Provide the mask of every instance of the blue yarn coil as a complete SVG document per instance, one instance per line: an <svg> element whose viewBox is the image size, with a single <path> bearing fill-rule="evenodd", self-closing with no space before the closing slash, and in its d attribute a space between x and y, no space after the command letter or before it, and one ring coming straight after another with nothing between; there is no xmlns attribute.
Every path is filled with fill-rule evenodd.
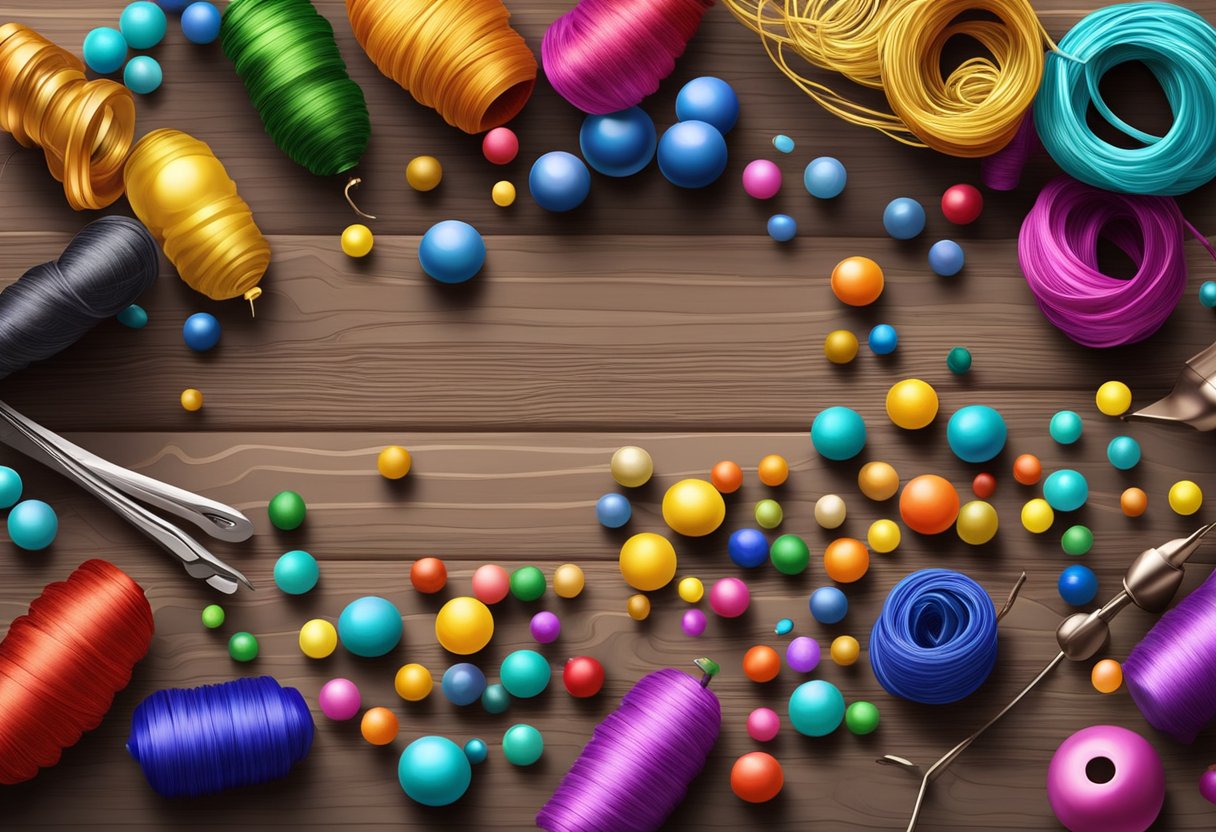
<svg viewBox="0 0 1216 832"><path fill-rule="evenodd" d="M962 573L943 569L926 569L909 574L892 589L871 632L869 654L873 671L880 684L891 695L926 704L947 704L963 699L979 688L991 673L997 658L997 612L988 594L977 582Z"/></svg>
<svg viewBox="0 0 1216 832"><path fill-rule="evenodd" d="M1076 179L1107 190L1139 194L1178 195L1192 191L1216 177L1216 31L1203 17L1185 8L1158 2L1117 4L1096 10L1079 21L1059 43L1059 52L1049 53L1033 111L1041 142L1062 169ZM1099 92L1099 83L1106 72L1119 64L1141 61L1161 85L1175 119L1165 136L1156 136L1133 127L1114 114ZM1096 136L1085 122L1090 105L1110 126L1143 145L1132 149L1115 146Z"/></svg>
<svg viewBox="0 0 1216 832"><path fill-rule="evenodd" d="M273 677L261 676L190 689L168 689L155 692L139 703L133 715L127 750L140 765L150 786L163 797L194 797L281 779L310 751L315 729L311 713L302 695L294 688L283 688Z"/></svg>

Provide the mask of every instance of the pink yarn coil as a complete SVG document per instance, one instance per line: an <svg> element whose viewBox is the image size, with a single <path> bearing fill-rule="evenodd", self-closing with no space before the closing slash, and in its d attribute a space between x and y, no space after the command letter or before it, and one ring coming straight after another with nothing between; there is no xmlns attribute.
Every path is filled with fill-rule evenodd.
<svg viewBox="0 0 1216 832"><path fill-rule="evenodd" d="M1181 298L1188 280L1183 245L1187 230L1216 258L1216 250L1186 221L1173 198L1106 192L1065 176L1055 179L1044 187L1021 227L1018 243L1019 261L1026 280L1044 316L1071 339L1085 346L1102 348L1134 343L1149 337L1163 325ZM1139 265L1135 275L1125 280L1108 276L1099 271L1097 245L1100 238L1107 238Z"/></svg>
<svg viewBox="0 0 1216 832"><path fill-rule="evenodd" d="M545 33L542 44L542 64L549 82L560 95L577 108L591 114L613 113L636 105L657 90L660 82L671 74L713 0L583 0L577 6L554 21Z"/></svg>

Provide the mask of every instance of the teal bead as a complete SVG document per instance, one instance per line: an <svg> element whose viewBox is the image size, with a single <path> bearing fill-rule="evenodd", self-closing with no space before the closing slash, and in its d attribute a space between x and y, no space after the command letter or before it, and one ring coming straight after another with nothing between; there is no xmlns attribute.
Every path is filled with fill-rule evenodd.
<svg viewBox="0 0 1216 832"><path fill-rule="evenodd" d="M1073 511L1079 509L1088 500L1088 484L1084 476L1075 470L1067 469L1062 469L1052 473L1043 482L1043 495L1048 504L1057 511Z"/></svg>
<svg viewBox="0 0 1216 832"><path fill-rule="evenodd" d="M487 713L495 715L502 714L508 710L510 703L510 696L504 686L496 683L487 686L481 696L481 704Z"/></svg>
<svg viewBox="0 0 1216 832"><path fill-rule="evenodd" d="M1049 432L1052 438L1058 443L1066 445L1074 444L1081 438L1083 431L1083 423L1081 418L1076 412L1069 410L1062 410L1052 416L1049 426Z"/></svg>
<svg viewBox="0 0 1216 832"><path fill-rule="evenodd" d="M119 29L126 42L132 49L141 50L149 49L157 45L165 36L167 25L166 15L158 5L147 0L139 0L129 4L122 12L119 19Z"/></svg>
<svg viewBox="0 0 1216 832"><path fill-rule="evenodd" d="M424 736L409 744L401 755L398 766L398 778L403 791L413 800L423 805L436 807L449 805L460 799L466 792L471 782L471 764L465 750L447 738L436 736Z"/></svg>
<svg viewBox="0 0 1216 832"><path fill-rule="evenodd" d="M972 363L972 354L966 348L960 347L954 347L948 353L946 362L949 370L956 375L961 375L967 373L971 369Z"/></svg>
<svg viewBox="0 0 1216 832"><path fill-rule="evenodd" d="M55 539L58 529L57 515L51 506L40 500L26 500L16 504L11 510L7 520L8 532L13 543L20 548L29 551L38 551L47 548Z"/></svg>
<svg viewBox="0 0 1216 832"><path fill-rule="evenodd" d="M837 729L845 716L845 706L843 697L837 686L822 680L813 680L800 685L791 695L788 707L789 717L795 729L802 735L815 737L826 736Z"/></svg>
<svg viewBox="0 0 1216 832"><path fill-rule="evenodd" d="M146 326L149 320L148 313L140 306L136 304L131 304L120 312L116 316L119 323L131 329L141 329Z"/></svg>
<svg viewBox="0 0 1216 832"><path fill-rule="evenodd" d="M1141 449L1139 443L1130 436L1117 436L1110 441L1107 448L1108 461L1118 470L1129 470L1138 465L1141 459Z"/></svg>
<svg viewBox="0 0 1216 832"><path fill-rule="evenodd" d="M23 482L18 472L8 466L0 466L0 509L6 509L11 507L19 501L23 491Z"/></svg>
<svg viewBox="0 0 1216 832"><path fill-rule="evenodd" d="M319 567L315 558L308 552L301 550L293 550L284 554L276 561L273 571L274 581L280 590L291 595L302 595L313 589L319 580Z"/></svg>
<svg viewBox="0 0 1216 832"><path fill-rule="evenodd" d="M541 654L533 650L521 649L508 654L501 665L499 674L502 685L511 696L523 699L535 697L545 690L550 682L551 670L549 663Z"/></svg>
<svg viewBox="0 0 1216 832"><path fill-rule="evenodd" d="M143 95L150 94L159 88L163 80L163 72L160 65L154 58L144 55L139 55L131 59L124 68L123 77L123 82L132 92Z"/></svg>
<svg viewBox="0 0 1216 832"><path fill-rule="evenodd" d="M473 738L466 742L464 749L465 754L471 764L477 765L483 762L487 759L488 753L488 748L485 742L478 738Z"/></svg>
<svg viewBox="0 0 1216 832"><path fill-rule="evenodd" d="M127 44L122 34L117 30L107 27L100 27L92 30L87 34L83 43L83 57L88 68L101 75L111 74L123 66L127 53Z"/></svg>
<svg viewBox="0 0 1216 832"><path fill-rule="evenodd" d="M774 629L774 633L778 635L784 635L793 631L794 627L794 622L788 618L783 618L778 621Z"/></svg>
<svg viewBox="0 0 1216 832"><path fill-rule="evenodd" d="M543 753L544 743L542 733L531 725L521 723L511 726L504 734L502 743L504 756L512 764L518 766L530 766L539 760Z"/></svg>

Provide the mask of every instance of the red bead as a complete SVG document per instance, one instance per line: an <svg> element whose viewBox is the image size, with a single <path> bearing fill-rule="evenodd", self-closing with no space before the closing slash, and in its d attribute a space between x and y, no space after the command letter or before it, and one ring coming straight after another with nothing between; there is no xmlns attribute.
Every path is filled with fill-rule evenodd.
<svg viewBox="0 0 1216 832"><path fill-rule="evenodd" d="M973 491L978 498L983 499L988 499L995 493L997 486L997 482L994 476L988 473L980 473L974 478L972 486Z"/></svg>
<svg viewBox="0 0 1216 832"><path fill-rule="evenodd" d="M569 659L566 663L563 670L563 683L569 693L573 696L579 698L586 698L594 696L600 692L605 681L605 672L601 663L592 657L580 656Z"/></svg>
<svg viewBox="0 0 1216 832"><path fill-rule="evenodd" d="M983 197L980 191L970 184L957 184L947 189L942 196L941 205L942 212L946 219L952 223L959 225L967 225L979 218L983 209Z"/></svg>
<svg viewBox="0 0 1216 832"><path fill-rule="evenodd" d="M421 593L430 594L436 593L443 589L446 584L447 573L444 563L437 558L427 557L415 561L410 570L410 580L415 589Z"/></svg>

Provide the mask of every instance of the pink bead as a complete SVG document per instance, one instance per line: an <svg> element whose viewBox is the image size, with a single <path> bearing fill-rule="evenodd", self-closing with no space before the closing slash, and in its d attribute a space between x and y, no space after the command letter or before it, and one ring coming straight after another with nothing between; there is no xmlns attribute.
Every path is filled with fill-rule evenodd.
<svg viewBox="0 0 1216 832"><path fill-rule="evenodd" d="M1165 794L1165 774L1160 758L1152 746L1139 734L1119 726L1099 725L1078 731L1063 742L1052 757L1047 774L1047 791L1050 804L1059 821L1071 832L1145 832L1155 821L1163 805Z"/></svg>
<svg viewBox="0 0 1216 832"><path fill-rule="evenodd" d="M540 611L533 616L530 623L530 630L534 640L540 644L547 644L553 642L559 637L561 630L561 624L557 615L549 611Z"/></svg>
<svg viewBox="0 0 1216 832"><path fill-rule="evenodd" d="M361 695L356 685L350 680L343 678L336 678L327 682L321 689L318 696L318 703L324 715L330 719L338 721L342 721L350 719L357 714L361 706Z"/></svg>
<svg viewBox="0 0 1216 832"><path fill-rule="evenodd" d="M1199 785L1201 795L1210 803L1216 804L1216 764L1208 768L1201 777Z"/></svg>
<svg viewBox="0 0 1216 832"><path fill-rule="evenodd" d="M505 569L496 565L484 565L476 569L472 577L472 588L474 596L479 600L488 605L493 605L504 599L510 590L509 576Z"/></svg>
<svg viewBox="0 0 1216 832"><path fill-rule="evenodd" d="M750 737L758 742L768 742L775 738L779 732L780 726L780 719L778 714L770 708L761 707L752 711L747 718L747 730Z"/></svg>
<svg viewBox="0 0 1216 832"><path fill-rule="evenodd" d="M776 164L768 160L754 160L747 165L742 174L742 181L745 192L753 198L764 200L774 197L780 190L782 183L782 173Z"/></svg>
<svg viewBox="0 0 1216 832"><path fill-rule="evenodd" d="M684 612L681 621L681 626L684 634L690 637L698 637L705 631L707 624L707 619L704 613L698 609L692 609Z"/></svg>
<svg viewBox="0 0 1216 832"><path fill-rule="evenodd" d="M512 130L506 127L498 127L489 131L483 139L482 150L486 159L495 165L506 165L515 159L519 150L519 143L518 138Z"/></svg>
<svg viewBox="0 0 1216 832"><path fill-rule="evenodd" d="M718 615L725 618L735 618L744 614L749 607L750 599L750 593L746 584L738 578L722 578L713 584L709 594L710 607Z"/></svg>

